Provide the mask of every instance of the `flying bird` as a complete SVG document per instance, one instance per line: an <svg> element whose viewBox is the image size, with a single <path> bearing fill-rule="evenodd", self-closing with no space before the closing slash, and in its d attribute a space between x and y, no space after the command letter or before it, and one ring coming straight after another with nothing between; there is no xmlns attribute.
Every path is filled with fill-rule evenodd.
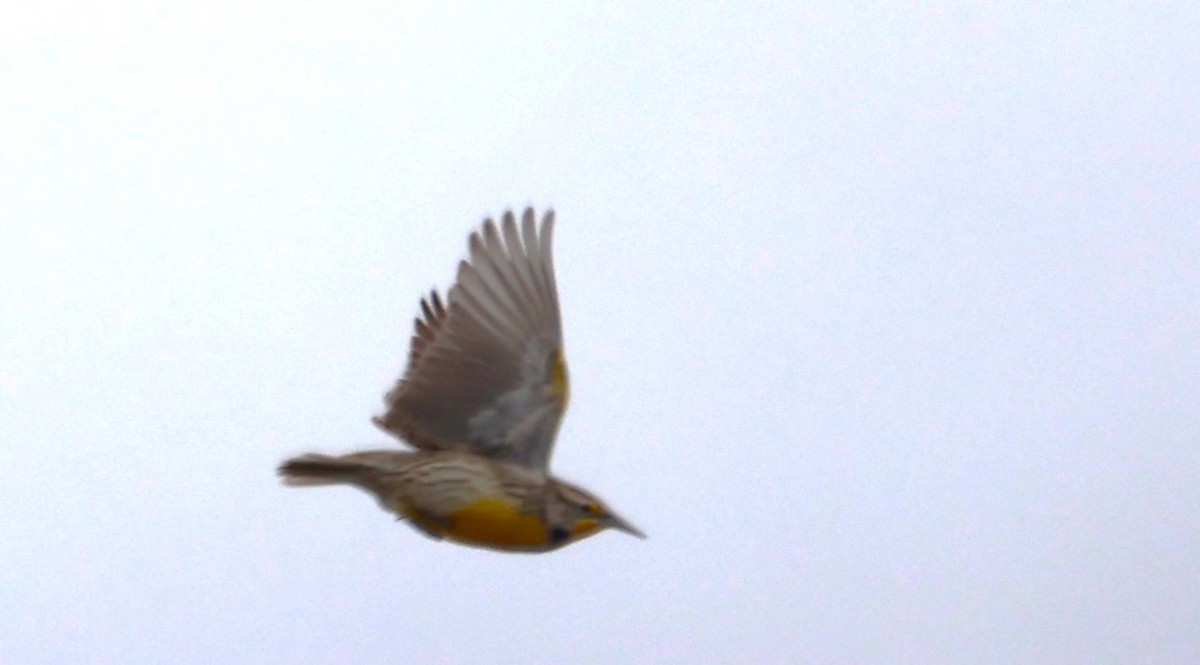
<svg viewBox="0 0 1200 665"><path fill-rule="evenodd" d="M548 469L552 449L568 403L569 389L551 247L554 213L547 210L538 227L533 209L527 208L519 224L510 210L498 225L490 218L469 239L469 259L460 261L455 282L444 302L435 289L420 302L406 372L385 398L386 411L373 420L377 426L413 448L409 450L372 450L343 455L307 454L287 460L277 470L290 486L353 485L375 496L381 506L429 536L471 546L517 552L543 552L558 549L610 527L644 539L645 535L588 491L553 476Z"/></svg>

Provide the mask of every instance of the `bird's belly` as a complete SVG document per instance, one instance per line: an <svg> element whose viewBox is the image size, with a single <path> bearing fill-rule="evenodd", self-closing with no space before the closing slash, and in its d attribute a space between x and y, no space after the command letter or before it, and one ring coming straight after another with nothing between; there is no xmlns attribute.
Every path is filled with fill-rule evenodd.
<svg viewBox="0 0 1200 665"><path fill-rule="evenodd" d="M485 546L500 549L527 550L545 549L549 542L549 535L543 520L537 516L520 513L509 503L493 499L483 499L451 514L449 527L444 534L447 538L468 544Z"/></svg>

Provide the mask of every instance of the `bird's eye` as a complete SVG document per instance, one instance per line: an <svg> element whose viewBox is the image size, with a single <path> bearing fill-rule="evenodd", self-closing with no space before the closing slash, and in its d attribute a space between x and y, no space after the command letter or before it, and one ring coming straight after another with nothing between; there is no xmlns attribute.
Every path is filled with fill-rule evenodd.
<svg viewBox="0 0 1200 665"><path fill-rule="evenodd" d="M592 515L599 514L601 510L598 504L594 503L586 504L584 508L587 513Z"/></svg>

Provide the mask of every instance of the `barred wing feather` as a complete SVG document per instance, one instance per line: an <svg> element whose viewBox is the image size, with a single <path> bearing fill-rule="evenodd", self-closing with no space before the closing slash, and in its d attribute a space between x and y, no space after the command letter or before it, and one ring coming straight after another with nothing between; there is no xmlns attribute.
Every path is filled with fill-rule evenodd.
<svg viewBox="0 0 1200 665"><path fill-rule="evenodd" d="M462 451L523 465L543 477L558 429L567 405L568 389L551 247L554 212L544 213L539 233L532 208L525 210L519 228L511 211L505 214L499 229L490 218L470 239L470 259L459 263L457 278L444 306L436 291L421 303L422 315L416 321L408 367L403 378L386 397L387 411L374 421L380 427L421 449Z"/></svg>

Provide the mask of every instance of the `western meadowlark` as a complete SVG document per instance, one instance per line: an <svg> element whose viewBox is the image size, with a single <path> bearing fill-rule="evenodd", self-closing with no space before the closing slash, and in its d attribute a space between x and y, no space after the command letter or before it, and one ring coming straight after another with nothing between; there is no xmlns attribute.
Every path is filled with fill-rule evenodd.
<svg viewBox="0 0 1200 665"><path fill-rule="evenodd" d="M547 210L537 231L533 208L528 208L518 226L512 212L505 213L499 228L490 218L469 238L469 259L459 262L456 281L444 305L436 290L421 301L405 375L385 397L386 412L373 420L377 426L417 449L412 451L378 450L335 456L308 454L285 461L278 469L286 484L296 486L350 484L373 494L382 506L433 538L506 551L539 552L554 550L610 527L642 538L646 537L589 492L551 476L548 461L568 400L568 382L551 248L554 213Z"/></svg>

